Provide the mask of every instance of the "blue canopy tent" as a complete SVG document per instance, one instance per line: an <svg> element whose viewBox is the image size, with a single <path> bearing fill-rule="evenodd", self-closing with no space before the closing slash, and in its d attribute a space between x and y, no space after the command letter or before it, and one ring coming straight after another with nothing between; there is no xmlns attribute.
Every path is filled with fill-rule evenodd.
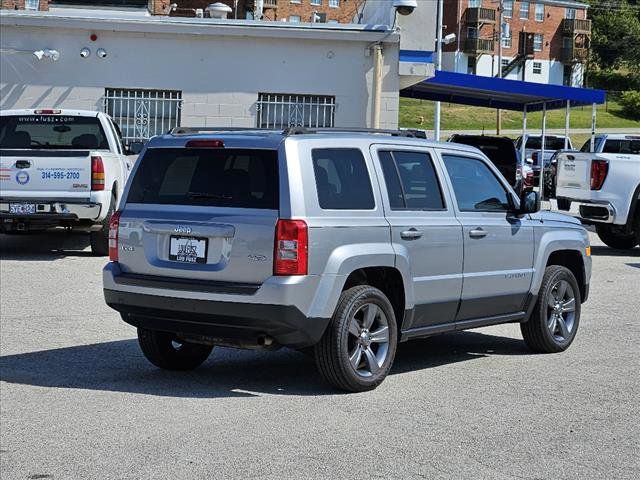
<svg viewBox="0 0 640 480"><path fill-rule="evenodd" d="M606 93L601 90L588 89L520 81L437 70L434 77L400 91L402 97L414 98L483 107L523 112L523 135L527 134L527 112L542 111L542 158L544 158L547 110L565 108L565 137L568 137L570 114L570 107L592 105L591 147L593 151L596 125L596 105L605 103ZM521 144L521 158L524 163L525 151L525 142ZM540 181L543 181L544 160L541 164Z"/></svg>

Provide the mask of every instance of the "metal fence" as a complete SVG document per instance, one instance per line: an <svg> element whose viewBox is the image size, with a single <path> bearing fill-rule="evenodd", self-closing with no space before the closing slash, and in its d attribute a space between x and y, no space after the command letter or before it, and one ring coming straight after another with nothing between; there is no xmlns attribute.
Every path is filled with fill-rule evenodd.
<svg viewBox="0 0 640 480"><path fill-rule="evenodd" d="M334 127L335 106L335 96L285 94L259 93L257 105L257 127L277 129L298 126L318 128Z"/></svg>
<svg viewBox="0 0 640 480"><path fill-rule="evenodd" d="M182 91L159 90L127 89L106 88L104 102L104 111L111 116L120 127L125 142L136 141L145 141L153 136L165 133L171 129L180 125L180 121L182 102Z"/></svg>

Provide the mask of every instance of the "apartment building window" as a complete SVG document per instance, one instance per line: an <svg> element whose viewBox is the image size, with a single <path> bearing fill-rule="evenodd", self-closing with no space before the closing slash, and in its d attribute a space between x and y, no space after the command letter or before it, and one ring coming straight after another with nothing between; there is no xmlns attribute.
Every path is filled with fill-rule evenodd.
<svg viewBox="0 0 640 480"><path fill-rule="evenodd" d="M288 17L288 21L292 23L300 23L301 19L302 18L298 15L291 15Z"/></svg>
<svg viewBox="0 0 640 480"><path fill-rule="evenodd" d="M510 30L508 33L508 35L507 37L503 31L502 42L502 47L505 48L511 48L512 46L512 34Z"/></svg>
<svg viewBox="0 0 640 480"><path fill-rule="evenodd" d="M524 1L520 3L520 11L519 18L524 20L528 20L529 18L529 7L530 5L528 1Z"/></svg>
<svg viewBox="0 0 640 480"><path fill-rule="evenodd" d="M565 11L565 18L568 19L576 19L576 9L572 8L566 8Z"/></svg>
<svg viewBox="0 0 640 480"><path fill-rule="evenodd" d="M503 58L501 61L501 66L503 71L507 66L508 66L511 61L511 59L507 59Z"/></svg>
<svg viewBox="0 0 640 480"><path fill-rule="evenodd" d="M39 10L39 0L25 0L25 10L30 10L35 11Z"/></svg>
<svg viewBox="0 0 640 480"><path fill-rule="evenodd" d="M505 18L511 18L513 13L513 0L505 0L503 3L504 8L504 12L503 13Z"/></svg>
<svg viewBox="0 0 640 480"><path fill-rule="evenodd" d="M313 5L321 5L322 1L320 0L310 0L310 4Z"/></svg>
<svg viewBox="0 0 640 480"><path fill-rule="evenodd" d="M340 0L329 0L329 7L335 8L339 8L340 4Z"/></svg>
<svg viewBox="0 0 640 480"><path fill-rule="evenodd" d="M334 127L335 106L335 96L289 94L267 93L259 93L257 105L257 128L263 128L282 129L290 127L299 126L314 128Z"/></svg>
<svg viewBox="0 0 640 480"><path fill-rule="evenodd" d="M467 38L471 39L475 39L478 38L478 29L475 27L468 27L467 30Z"/></svg>
<svg viewBox="0 0 640 480"><path fill-rule="evenodd" d="M543 49L543 35L541 34L534 34L534 36L533 47L534 51L542 51Z"/></svg>
<svg viewBox="0 0 640 480"><path fill-rule="evenodd" d="M542 73L542 62L533 62L533 74L537 74L538 75Z"/></svg>
<svg viewBox="0 0 640 480"><path fill-rule="evenodd" d="M482 5L482 0L469 0L468 5L469 8L480 8Z"/></svg>
<svg viewBox="0 0 640 480"><path fill-rule="evenodd" d="M539 22L543 22L544 20L544 4L537 3L535 6L535 21Z"/></svg>
<svg viewBox="0 0 640 480"><path fill-rule="evenodd" d="M104 102L104 110L120 127L124 141L145 141L153 136L165 133L171 129L180 126L181 110L183 101L181 91L167 90L155 90L106 88Z"/></svg>
<svg viewBox="0 0 640 480"><path fill-rule="evenodd" d="M301 3L301 0L290 0L290 3L299 4Z"/></svg>

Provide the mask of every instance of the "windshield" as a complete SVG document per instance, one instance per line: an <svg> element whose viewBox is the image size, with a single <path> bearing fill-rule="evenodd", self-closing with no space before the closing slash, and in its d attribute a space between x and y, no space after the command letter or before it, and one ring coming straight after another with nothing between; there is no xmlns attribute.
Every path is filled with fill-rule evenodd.
<svg viewBox="0 0 640 480"><path fill-rule="evenodd" d="M106 136L98 118L94 117L58 115L17 115L0 117L0 148L11 149L108 149L109 147Z"/></svg>
<svg viewBox="0 0 640 480"><path fill-rule="evenodd" d="M545 136L545 150L549 150L551 151L564 149L564 137L549 136ZM536 137L528 137L525 149L531 149L538 150L542 148L541 140L541 136Z"/></svg>

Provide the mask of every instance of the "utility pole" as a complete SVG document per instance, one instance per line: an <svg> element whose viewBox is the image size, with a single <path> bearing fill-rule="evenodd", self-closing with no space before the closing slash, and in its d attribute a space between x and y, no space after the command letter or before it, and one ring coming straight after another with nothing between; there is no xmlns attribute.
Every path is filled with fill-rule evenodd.
<svg viewBox="0 0 640 480"><path fill-rule="evenodd" d="M437 24L436 53L437 51L435 70L437 71L441 70L442 62L442 48L443 40L442 42L443 19L443 0L438 0L437 9ZM434 138L436 141L440 141L441 105L440 101L436 101L435 105L434 120Z"/></svg>
<svg viewBox="0 0 640 480"><path fill-rule="evenodd" d="M498 75L501 80L502 77L502 63L503 49L502 45L503 25L503 12L504 0L499 0L499 15L498 38ZM501 128L501 110L497 108L496 113L496 134L500 136Z"/></svg>

